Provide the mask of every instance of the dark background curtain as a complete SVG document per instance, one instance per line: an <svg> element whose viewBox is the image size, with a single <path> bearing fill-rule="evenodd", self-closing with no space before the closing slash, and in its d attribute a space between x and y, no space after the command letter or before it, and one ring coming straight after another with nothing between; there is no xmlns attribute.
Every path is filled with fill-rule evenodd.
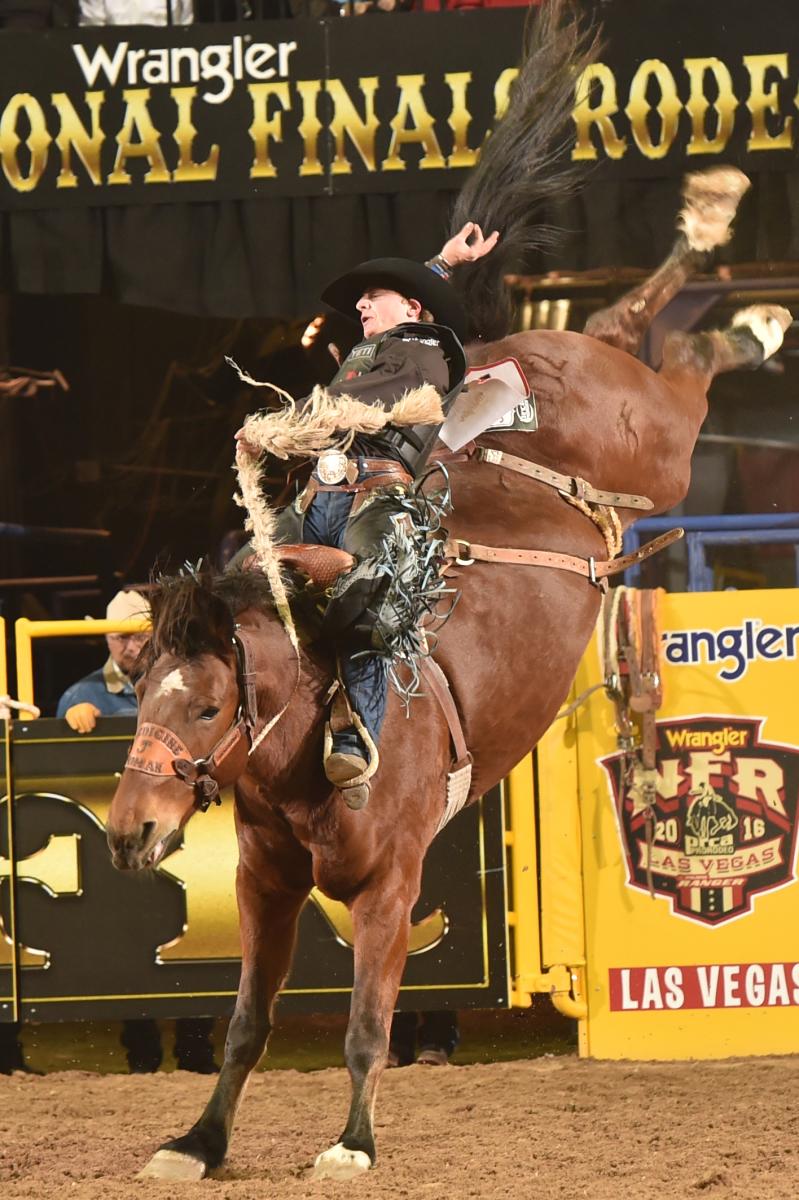
<svg viewBox="0 0 799 1200"><path fill-rule="evenodd" d="M101 294L122 302L200 316L232 317L299 316L316 310L320 290L327 281L362 259L391 253L424 260L440 246L454 194L445 192L301 198L5 213L0 220L0 290L38 295ZM681 180L613 181L589 179L580 195L539 216L563 229L562 245L554 255L518 266L534 272L631 266L650 267L662 258L672 240ZM722 260L735 262L799 260L799 173L759 174L743 203L732 244L722 252Z"/></svg>

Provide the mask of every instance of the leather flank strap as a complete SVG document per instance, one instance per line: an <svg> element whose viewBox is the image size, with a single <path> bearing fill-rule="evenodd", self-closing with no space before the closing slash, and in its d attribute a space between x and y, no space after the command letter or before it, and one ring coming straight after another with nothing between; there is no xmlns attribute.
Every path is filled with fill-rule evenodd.
<svg viewBox="0 0 799 1200"><path fill-rule="evenodd" d="M449 539L445 544L445 555L464 567L474 561L524 565L566 570L582 576L598 586L606 587L606 577L625 571L629 567L645 560L681 538L684 534L683 528L676 528L661 535L632 553L610 560L599 560L550 551L490 547L470 542L464 539Z"/></svg>

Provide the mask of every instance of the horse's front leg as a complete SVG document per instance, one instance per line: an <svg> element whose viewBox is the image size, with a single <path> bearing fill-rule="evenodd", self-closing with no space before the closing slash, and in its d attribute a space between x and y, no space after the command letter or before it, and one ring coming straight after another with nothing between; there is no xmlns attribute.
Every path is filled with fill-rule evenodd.
<svg viewBox="0 0 799 1200"><path fill-rule="evenodd" d="M236 1112L244 1086L263 1053L271 1027L271 1010L274 999L288 974L294 945L297 919L311 885L305 890L265 889L264 881L240 864L237 876L237 892L240 914L242 942L242 970L236 1005L226 1039L224 1063L211 1098L199 1120L185 1135L169 1141L160 1148L141 1173L145 1177L185 1181L202 1179L209 1169L219 1166L225 1158Z"/></svg>
<svg viewBox="0 0 799 1200"><path fill-rule="evenodd" d="M418 878L415 889L398 872L389 878L383 877L358 896L351 906L355 933L354 983L345 1046L345 1059L352 1083L352 1100L346 1128L337 1143L316 1158L314 1178L346 1179L361 1174L374 1164L376 1156L373 1128L373 1116L379 1079L386 1065L391 1018L407 955L411 909L418 893Z"/></svg>

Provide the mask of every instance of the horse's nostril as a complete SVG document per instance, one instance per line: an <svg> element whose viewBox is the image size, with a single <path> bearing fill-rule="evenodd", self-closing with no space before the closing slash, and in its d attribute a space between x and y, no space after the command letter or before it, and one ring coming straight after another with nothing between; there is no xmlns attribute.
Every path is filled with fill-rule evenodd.
<svg viewBox="0 0 799 1200"><path fill-rule="evenodd" d="M124 832L108 827L107 832L107 840L111 853L113 865L119 870L139 870L144 864L145 851L149 854L154 841L157 827L157 820L148 820L133 828L130 832Z"/></svg>

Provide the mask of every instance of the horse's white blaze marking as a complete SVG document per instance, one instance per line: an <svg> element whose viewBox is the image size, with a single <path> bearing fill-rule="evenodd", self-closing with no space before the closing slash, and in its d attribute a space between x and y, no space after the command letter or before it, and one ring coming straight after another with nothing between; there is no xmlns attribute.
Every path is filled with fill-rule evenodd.
<svg viewBox="0 0 799 1200"><path fill-rule="evenodd" d="M201 1161L187 1154L166 1149L162 1149L157 1152L146 1166L138 1174L138 1178L152 1178L164 1180L189 1182L203 1179L206 1174L206 1165Z"/></svg>
<svg viewBox="0 0 799 1200"><path fill-rule="evenodd" d="M348 1149L341 1143L337 1143L328 1150L320 1153L316 1159L313 1174L313 1179L323 1179L346 1180L360 1175L371 1168L371 1161L368 1154L362 1151Z"/></svg>
<svg viewBox="0 0 799 1200"><path fill-rule="evenodd" d="M167 694L178 691L186 691L187 688L180 668L176 668L165 676L160 685L159 690L160 694Z"/></svg>

